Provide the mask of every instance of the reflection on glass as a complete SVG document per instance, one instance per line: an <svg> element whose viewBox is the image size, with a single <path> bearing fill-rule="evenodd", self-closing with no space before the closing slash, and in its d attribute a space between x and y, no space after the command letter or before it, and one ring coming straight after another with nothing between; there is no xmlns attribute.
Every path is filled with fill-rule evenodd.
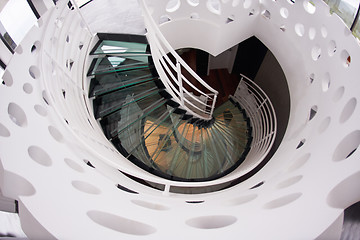
<svg viewBox="0 0 360 240"><path fill-rule="evenodd" d="M5 33L7 31L6 39L12 39L15 44L19 44L26 34L30 29L37 21L37 20L34 14L26 0L18 0L14 1L10 1L6 4L4 8L0 13L0 20L5 30L5 32L1 32L5 39Z"/></svg>
<svg viewBox="0 0 360 240"><path fill-rule="evenodd" d="M360 0L324 0L324 2L325 2L329 5L331 13L336 13L345 23L349 28L351 27L356 15Z"/></svg>
<svg viewBox="0 0 360 240"><path fill-rule="evenodd" d="M15 49L17 45L15 43L6 30L0 20L0 38L9 49L11 51Z"/></svg>

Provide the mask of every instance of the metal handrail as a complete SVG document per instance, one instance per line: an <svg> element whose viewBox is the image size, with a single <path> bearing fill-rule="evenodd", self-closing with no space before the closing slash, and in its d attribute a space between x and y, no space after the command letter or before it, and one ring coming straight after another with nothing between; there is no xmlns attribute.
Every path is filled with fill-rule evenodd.
<svg viewBox="0 0 360 240"><path fill-rule="evenodd" d="M277 124L275 111L273 106L270 100L263 90L256 84L251 80L241 73L241 79L237 91L241 91L237 94L235 93L234 99L244 108L250 120L253 131L251 148L248 154L247 158L256 159L260 161L267 155L271 148L275 140L277 129Z"/></svg>
<svg viewBox="0 0 360 240"><path fill-rule="evenodd" d="M145 0L140 0L139 3L143 11L145 23L147 30L147 38L150 45L153 60L161 80L169 93L173 98L173 100L180 104L180 107L187 111L190 114L201 119L210 120L214 110L218 92L210 86L193 71L171 46L169 42L164 37L151 15L149 9L145 3ZM203 86L208 92L206 93L194 86L189 79L185 77L183 73L185 70L189 75ZM175 64L167 54L169 53L174 60L175 58Z"/></svg>

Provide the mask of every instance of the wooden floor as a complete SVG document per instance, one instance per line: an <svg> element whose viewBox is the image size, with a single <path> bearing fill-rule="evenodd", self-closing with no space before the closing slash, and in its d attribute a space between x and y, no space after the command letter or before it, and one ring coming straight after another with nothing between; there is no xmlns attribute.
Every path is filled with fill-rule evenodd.
<svg viewBox="0 0 360 240"><path fill-rule="evenodd" d="M216 104L216 107L220 106L220 105L228 100L228 96L234 94L237 87L240 81L240 75L230 74L227 69L213 69L209 71L209 75L200 75L201 78L214 89L219 92ZM196 72L196 49L191 49L181 54L181 56L188 65ZM208 92L206 88L199 83L186 72L182 72L185 76L191 83L202 91L206 93ZM190 90L189 86L183 85L189 90Z"/></svg>

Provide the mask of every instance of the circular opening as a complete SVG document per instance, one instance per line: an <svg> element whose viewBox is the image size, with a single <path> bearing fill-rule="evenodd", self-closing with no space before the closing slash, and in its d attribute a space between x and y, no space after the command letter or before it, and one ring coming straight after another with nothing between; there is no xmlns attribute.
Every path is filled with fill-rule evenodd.
<svg viewBox="0 0 360 240"><path fill-rule="evenodd" d="M186 224L194 228L203 229L214 229L226 227L230 225L231 225L237 221L236 217L232 216L224 215L217 215L215 216L204 216L191 219L187 220Z"/></svg>
<svg viewBox="0 0 360 240"><path fill-rule="evenodd" d="M83 42L79 42L79 46L78 44L79 50L83 50L82 49L84 45L84 43Z"/></svg>
<svg viewBox="0 0 360 240"><path fill-rule="evenodd" d="M21 127L26 127L27 125L27 118L25 113L21 107L15 103L9 103L8 108L8 113L11 120L17 125Z"/></svg>
<svg viewBox="0 0 360 240"><path fill-rule="evenodd" d="M356 98L351 98L346 104L343 109L340 116L340 123L344 123L345 122L351 117L355 110L357 103L357 102Z"/></svg>
<svg viewBox="0 0 360 240"><path fill-rule="evenodd" d="M80 191L85 193L92 194L97 195L95 194L100 194L101 192L98 188L89 183L81 181L72 181L72 183L73 187Z"/></svg>
<svg viewBox="0 0 360 240"><path fill-rule="evenodd" d="M286 19L287 17L288 19L289 13L287 8L281 8L280 11L280 15L284 18Z"/></svg>
<svg viewBox="0 0 360 240"><path fill-rule="evenodd" d="M37 146L30 146L28 149L28 153L32 160L33 160L39 164L47 167L52 165L52 161L49 155L41 148Z"/></svg>
<svg viewBox="0 0 360 240"><path fill-rule="evenodd" d="M339 87L336 91L334 95L333 100L336 102L340 100L344 94L345 89L342 85L342 87Z"/></svg>
<svg viewBox="0 0 360 240"><path fill-rule="evenodd" d="M302 139L299 143L296 148L297 149L301 148L304 144L306 140L307 139Z"/></svg>
<svg viewBox="0 0 360 240"><path fill-rule="evenodd" d="M309 114L309 121L313 119L316 115L318 110L318 107L315 105L311 107Z"/></svg>
<svg viewBox="0 0 360 240"><path fill-rule="evenodd" d="M310 153L307 153L303 155L299 158L294 161L290 167L289 166L288 172L291 172L301 168L309 159L311 155Z"/></svg>
<svg viewBox="0 0 360 240"><path fill-rule="evenodd" d="M325 74L322 81L322 90L325 92L327 92L330 87L330 83L331 83L330 79L330 75L329 73L325 73Z"/></svg>
<svg viewBox="0 0 360 240"><path fill-rule="evenodd" d="M295 2L295 0L287 0L289 4L290 3L292 6Z"/></svg>
<svg viewBox="0 0 360 240"><path fill-rule="evenodd" d="M31 66L29 69L29 73L32 78L34 79L38 79L40 76L40 69L39 71L38 67L34 66Z"/></svg>
<svg viewBox="0 0 360 240"><path fill-rule="evenodd" d="M305 29L303 24L297 23L295 26L295 31L298 36L302 37L304 35Z"/></svg>
<svg viewBox="0 0 360 240"><path fill-rule="evenodd" d="M312 40L315 38L316 34L316 29L312 27L309 29L309 39Z"/></svg>
<svg viewBox="0 0 360 240"><path fill-rule="evenodd" d="M264 18L267 19L271 19L271 13L267 10L263 10L261 13Z"/></svg>
<svg viewBox="0 0 360 240"><path fill-rule="evenodd" d="M131 200L131 202L139 206L150 209L154 210L158 210L162 211L170 209L169 208L169 207L155 203L152 203L140 200Z"/></svg>
<svg viewBox="0 0 360 240"><path fill-rule="evenodd" d="M258 13L254 10L256 9L252 9L250 10L248 15L250 16L254 16L256 14L254 13Z"/></svg>
<svg viewBox="0 0 360 240"><path fill-rule="evenodd" d="M45 108L40 105L35 105L34 108L37 113L42 116L46 116L47 114L47 112Z"/></svg>
<svg viewBox="0 0 360 240"><path fill-rule="evenodd" d="M42 92L42 96L44 101L48 106L49 104L48 96L45 90Z"/></svg>
<svg viewBox="0 0 360 240"><path fill-rule="evenodd" d="M31 84L29 83L25 83L23 86L23 91L28 94L31 94L33 92L33 88Z"/></svg>
<svg viewBox="0 0 360 240"><path fill-rule="evenodd" d="M0 123L0 136L4 137L8 137L10 136L10 132L9 131L4 125Z"/></svg>
<svg viewBox="0 0 360 240"><path fill-rule="evenodd" d="M264 183L264 181L262 181L258 183L250 188L251 189L255 189L263 185Z"/></svg>
<svg viewBox="0 0 360 240"><path fill-rule="evenodd" d="M187 202L185 203L194 204L199 204L204 203L204 200L188 200L184 202Z"/></svg>
<svg viewBox="0 0 360 240"><path fill-rule="evenodd" d="M329 43L328 48L328 52L329 56L333 56L335 54L337 47L336 49L336 45L335 41L331 40Z"/></svg>
<svg viewBox="0 0 360 240"><path fill-rule="evenodd" d="M181 4L180 0L172 0L168 1L168 2L166 6L166 11L169 12L174 12L179 9Z"/></svg>
<svg viewBox="0 0 360 240"><path fill-rule="evenodd" d="M341 53L341 59L343 63L344 68L345 67L349 67L351 63L351 57L347 51L345 50L344 49Z"/></svg>
<svg viewBox="0 0 360 240"><path fill-rule="evenodd" d="M226 23L229 23L234 21L235 20L235 16L232 14L233 15L229 15L227 18Z"/></svg>
<svg viewBox="0 0 360 240"><path fill-rule="evenodd" d="M160 15L159 24L165 23L171 21L171 18L167 15L162 15L161 17Z"/></svg>
<svg viewBox="0 0 360 240"><path fill-rule="evenodd" d="M327 28L324 26L322 26L321 29L321 34L323 38L326 38L328 33L327 32Z"/></svg>
<svg viewBox="0 0 360 240"><path fill-rule="evenodd" d="M311 14L314 14L316 10L315 3L313 1L309 1L307 0L303 2L303 4L305 11Z"/></svg>
<svg viewBox="0 0 360 240"><path fill-rule="evenodd" d="M61 133L60 133L58 129L53 126L49 126L48 129L50 134L55 140L59 142L63 142L63 137Z"/></svg>
<svg viewBox="0 0 360 240"><path fill-rule="evenodd" d="M112 214L95 210L94 210L87 212L88 217L93 221L98 224L102 226L113 230L119 232L132 235L147 235L152 234L156 232L155 228L147 224L146 224L126 218L122 217Z"/></svg>
<svg viewBox="0 0 360 240"><path fill-rule="evenodd" d="M313 73L312 72L309 76L309 83L312 84L315 78L315 74Z"/></svg>
<svg viewBox="0 0 360 240"><path fill-rule="evenodd" d="M265 204L264 207L266 209L273 209L285 206L293 202L299 198L303 194L299 193L292 193L294 194L287 195L271 201Z"/></svg>
<svg viewBox="0 0 360 240"><path fill-rule="evenodd" d="M94 166L89 160L86 159L82 160L86 163L85 164L92 168L96 168Z"/></svg>
<svg viewBox="0 0 360 240"><path fill-rule="evenodd" d="M315 45L312 49L311 51L311 55L313 60L316 61L320 58L321 54L321 49L319 45Z"/></svg>
<svg viewBox="0 0 360 240"><path fill-rule="evenodd" d="M139 193L128 188L119 184L116 184L116 187L119 189L128 193L135 194L139 194Z"/></svg>
<svg viewBox="0 0 360 240"><path fill-rule="evenodd" d="M78 172L84 172L84 169L77 163L73 160L68 158L65 158L64 161L70 168Z"/></svg>
<svg viewBox="0 0 360 240"><path fill-rule="evenodd" d="M288 187L293 185L300 181L303 177L304 176L298 175L300 176L295 176L281 182L277 185L277 188L280 189Z"/></svg>
<svg viewBox="0 0 360 240"><path fill-rule="evenodd" d="M243 7L246 9L250 8L252 4L252 0L244 0Z"/></svg>
<svg viewBox="0 0 360 240"><path fill-rule="evenodd" d="M333 159L333 161L337 162L340 161L344 160L351 156L359 146L360 142L360 130L356 130L349 134L341 140L341 141L336 148L334 152Z"/></svg>
<svg viewBox="0 0 360 240"><path fill-rule="evenodd" d="M11 87L13 83L13 79L11 74L7 69L3 74L2 78L4 83L5 83L5 85L9 87L10 85Z"/></svg>
<svg viewBox="0 0 360 240"><path fill-rule="evenodd" d="M206 5L207 5L208 10L213 13L219 15L221 14L221 5L219 0L208 0Z"/></svg>
<svg viewBox="0 0 360 240"><path fill-rule="evenodd" d="M188 4L194 7L195 7L199 4L199 0L187 0Z"/></svg>
<svg viewBox="0 0 360 240"><path fill-rule="evenodd" d="M325 132L325 130L329 127L331 120L331 118L329 117L325 118L320 124L319 129L318 128L319 133L321 133Z"/></svg>
<svg viewBox="0 0 360 240"><path fill-rule="evenodd" d="M39 52L41 45L40 41L35 41L33 45L32 46L30 51L32 52L30 53L35 53Z"/></svg>

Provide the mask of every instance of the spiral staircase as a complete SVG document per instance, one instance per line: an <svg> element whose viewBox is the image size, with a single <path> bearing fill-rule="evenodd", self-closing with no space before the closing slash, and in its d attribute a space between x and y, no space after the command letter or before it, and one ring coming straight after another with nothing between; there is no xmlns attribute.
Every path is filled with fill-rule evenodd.
<svg viewBox="0 0 360 240"><path fill-rule="evenodd" d="M138 42L110 41L99 41L90 53L94 58L88 75L92 77L89 95L93 100L95 118L99 120L106 136L124 156L140 167L152 173L172 180L185 181L199 181L212 180L225 175L240 165L244 160L250 149L252 139L250 121L244 109L237 103L230 99L215 109L212 120L207 120L196 118L180 107L166 90L155 69L148 45L144 36L121 35L125 39L136 39Z"/></svg>

